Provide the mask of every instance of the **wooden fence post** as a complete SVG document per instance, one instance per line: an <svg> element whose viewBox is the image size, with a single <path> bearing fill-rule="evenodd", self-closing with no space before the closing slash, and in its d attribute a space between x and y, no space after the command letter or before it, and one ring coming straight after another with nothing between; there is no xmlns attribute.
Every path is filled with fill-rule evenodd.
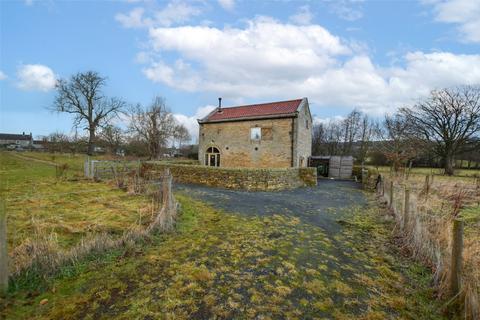
<svg viewBox="0 0 480 320"><path fill-rule="evenodd" d="M425 191L427 196L429 193L430 186L429 179L429 177L431 176L427 175L425 177Z"/></svg>
<svg viewBox="0 0 480 320"><path fill-rule="evenodd" d="M0 296L5 296L8 290L8 281L9 277L8 270L8 261L7 240L7 236L6 207L4 199L0 199Z"/></svg>
<svg viewBox="0 0 480 320"><path fill-rule="evenodd" d="M394 184L392 179L390 182L390 187L389 202L390 208L394 209L393 208L393 202L394 196L393 198L394 192Z"/></svg>
<svg viewBox="0 0 480 320"><path fill-rule="evenodd" d="M408 223L409 219L410 199L410 191L407 186L405 186L404 197L404 209L403 220L404 230L408 229L407 228Z"/></svg>
<svg viewBox="0 0 480 320"><path fill-rule="evenodd" d="M450 293L452 297L457 295L460 291L461 285L461 280L463 247L463 221L459 219L453 219L452 240L452 245L450 275Z"/></svg>
<svg viewBox="0 0 480 320"><path fill-rule="evenodd" d="M90 163L88 156L85 160L84 165L84 176L87 178L91 177L90 176L90 167L89 163Z"/></svg>

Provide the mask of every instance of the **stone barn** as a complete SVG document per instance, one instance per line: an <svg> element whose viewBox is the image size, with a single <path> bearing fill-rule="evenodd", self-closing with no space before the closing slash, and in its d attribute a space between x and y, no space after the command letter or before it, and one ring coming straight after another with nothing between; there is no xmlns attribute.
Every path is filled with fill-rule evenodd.
<svg viewBox="0 0 480 320"><path fill-rule="evenodd" d="M205 166L224 167L279 168L294 167L307 167L309 158L311 154L312 134L312 119L307 98L284 101L238 106L225 108L221 106L221 97L218 107L205 117L198 120L199 126L199 162Z"/></svg>

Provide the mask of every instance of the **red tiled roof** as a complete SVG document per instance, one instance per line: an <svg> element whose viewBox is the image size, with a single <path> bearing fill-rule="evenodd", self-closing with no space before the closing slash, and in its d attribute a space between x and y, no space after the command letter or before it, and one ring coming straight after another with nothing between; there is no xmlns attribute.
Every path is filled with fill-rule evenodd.
<svg viewBox="0 0 480 320"><path fill-rule="evenodd" d="M297 99L295 100L283 101L249 105L221 108L221 112L218 111L218 108L204 118L199 121L201 122L220 121L247 118L251 119L256 117L277 116L275 115L284 116L295 113L303 99Z"/></svg>

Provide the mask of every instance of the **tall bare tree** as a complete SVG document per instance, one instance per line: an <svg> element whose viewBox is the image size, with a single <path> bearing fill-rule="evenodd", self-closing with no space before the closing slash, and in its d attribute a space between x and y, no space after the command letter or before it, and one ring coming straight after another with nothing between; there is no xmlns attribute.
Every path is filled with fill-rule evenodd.
<svg viewBox="0 0 480 320"><path fill-rule="evenodd" d="M106 83L106 79L93 71L89 71L82 73L78 73L74 75L68 80L63 79L58 81L56 86L57 94L54 104L54 110L71 114L74 116L74 127L84 126L83 129L87 130L89 135L87 154L92 155L94 151L95 136L98 127L108 123L112 118L117 116L125 106L125 102L116 98L108 98L104 96L102 90Z"/></svg>
<svg viewBox="0 0 480 320"><path fill-rule="evenodd" d="M331 120L327 123L316 123L313 128L312 153L315 155L351 155L355 156L357 160L363 163L366 158L371 146L373 138L374 140L378 133L378 124L367 115L358 110L354 110L344 119L340 120Z"/></svg>
<svg viewBox="0 0 480 320"><path fill-rule="evenodd" d="M429 141L434 146L434 150L444 161L445 174L450 175L454 174L454 166L455 156L459 153L474 145L474 139L480 136L480 86L461 86L463 87L449 88L432 91L430 97L410 108L403 108L400 112L413 127L415 131L421 134L425 140Z"/></svg>
<svg viewBox="0 0 480 320"><path fill-rule="evenodd" d="M379 137L380 131L378 122L372 119L367 115L363 114L360 122L359 123L359 131L357 139L359 147L355 154L358 161L360 161L363 166L366 159L372 147L372 142L375 138Z"/></svg>
<svg viewBox="0 0 480 320"><path fill-rule="evenodd" d="M124 140L122 129L116 126L112 125L105 125L100 132L99 137L103 143L107 148L109 153L111 154L115 154L118 150L122 144Z"/></svg>
<svg viewBox="0 0 480 320"><path fill-rule="evenodd" d="M182 144L189 141L191 138L191 137L186 127L182 124L177 124L175 127L173 136L175 140L179 143L179 149L183 148L182 147Z"/></svg>
<svg viewBox="0 0 480 320"><path fill-rule="evenodd" d="M419 147L421 140L416 138L412 129L411 123L406 118L400 114L397 113L391 116L385 116L383 127L381 134L381 142L377 144L377 148L379 148L391 164L394 172L396 172L403 166L407 164L407 162L415 157L419 151Z"/></svg>
<svg viewBox="0 0 480 320"><path fill-rule="evenodd" d="M130 130L142 141L147 144L150 159L159 158L161 154L162 148L165 148L170 139L173 138L177 124L172 114L166 105L164 97L156 97L148 108L145 111L140 105L136 105L132 110L130 114Z"/></svg>
<svg viewBox="0 0 480 320"><path fill-rule="evenodd" d="M348 114L346 118L342 121L342 125L344 133L343 146L343 155L353 155L353 146L355 141L358 140L358 136L360 128L361 119L362 115L361 112L355 109Z"/></svg>

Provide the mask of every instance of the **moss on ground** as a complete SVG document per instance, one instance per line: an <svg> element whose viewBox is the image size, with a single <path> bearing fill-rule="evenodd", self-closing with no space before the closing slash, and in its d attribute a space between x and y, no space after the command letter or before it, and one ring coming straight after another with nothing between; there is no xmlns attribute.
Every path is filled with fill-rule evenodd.
<svg viewBox="0 0 480 320"><path fill-rule="evenodd" d="M423 267L397 255L389 244L391 227L388 221L379 221L377 209L362 207L350 208L349 220L343 220L341 232L331 237L318 227L303 223L298 218L282 215L263 217L249 217L217 211L203 203L178 194L182 209L176 233L154 236L149 243L129 248L80 265L48 281L44 290L20 290L12 295L5 315L10 319L224 319L441 319L439 304L434 301L431 286L431 274Z"/></svg>

